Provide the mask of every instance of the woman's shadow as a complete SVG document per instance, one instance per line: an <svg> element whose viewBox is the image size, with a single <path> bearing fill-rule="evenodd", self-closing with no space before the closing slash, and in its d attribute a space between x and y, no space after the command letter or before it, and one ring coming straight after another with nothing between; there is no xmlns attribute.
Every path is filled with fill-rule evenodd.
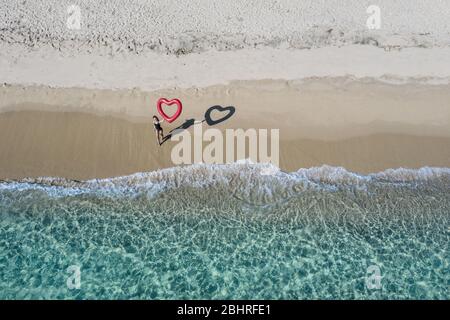
<svg viewBox="0 0 450 320"><path fill-rule="evenodd" d="M205 117L202 121L198 121L194 119L187 119L184 123L177 127L171 130L162 140L161 145L165 142L170 139L175 135L183 131L188 129L195 124L205 122L210 126L216 125L221 123L227 120L233 116L235 112L235 107L231 106L223 107L219 105L216 105L209 108L205 113ZM211 116L212 111L227 112L227 114L217 119L213 119Z"/></svg>

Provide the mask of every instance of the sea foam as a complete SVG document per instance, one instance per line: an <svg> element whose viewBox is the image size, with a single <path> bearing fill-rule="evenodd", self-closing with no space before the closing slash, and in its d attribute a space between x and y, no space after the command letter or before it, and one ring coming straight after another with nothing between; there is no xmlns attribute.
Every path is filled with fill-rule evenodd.
<svg viewBox="0 0 450 320"><path fill-rule="evenodd" d="M54 195L67 196L88 193L96 193L100 195L121 195L128 196L139 193L145 193L149 195L156 195L161 191L180 188L208 188L215 187L255 191L256 189L277 191L283 189L295 189L300 191L311 190L330 190L344 188L365 188L369 185L382 184L406 184L411 186L427 184L434 184L450 188L450 168L425 167L418 169L409 169L405 168L389 169L381 172L364 175L349 171L342 167L336 167L325 165L320 167L304 168L288 173L271 164L253 163L247 160L231 164L220 165L214 164L197 164L163 169L151 172L143 172L125 176L102 179L94 179L83 181L71 180L55 177L27 178L15 181L4 181L0 183L0 190L14 190L18 191L31 190L39 190Z"/></svg>

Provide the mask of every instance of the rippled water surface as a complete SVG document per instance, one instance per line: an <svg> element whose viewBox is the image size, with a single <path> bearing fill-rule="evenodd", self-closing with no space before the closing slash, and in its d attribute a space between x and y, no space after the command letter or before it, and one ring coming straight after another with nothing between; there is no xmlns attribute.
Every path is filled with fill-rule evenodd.
<svg viewBox="0 0 450 320"><path fill-rule="evenodd" d="M87 298L190 299L218 298L223 299L313 299L318 298L353 299L398 298L419 299L449 299L450 169L393 170L369 176L358 176L339 168L326 167L303 170L288 174L263 165L236 164L227 166L194 166L107 180L76 182L50 178L0 183L0 299L32 298L83 299ZM80 269L80 287L71 289L66 285L73 275L70 265Z"/></svg>

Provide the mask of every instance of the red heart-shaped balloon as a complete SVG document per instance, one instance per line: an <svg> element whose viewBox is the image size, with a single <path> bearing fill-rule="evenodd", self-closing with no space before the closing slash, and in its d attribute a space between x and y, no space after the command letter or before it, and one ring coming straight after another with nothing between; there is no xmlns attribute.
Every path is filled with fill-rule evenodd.
<svg viewBox="0 0 450 320"><path fill-rule="evenodd" d="M164 119L170 123L177 119L180 114L181 114L182 110L182 105L181 101L177 99L173 99L169 100L165 98L160 98L157 102L157 109L160 114ZM162 110L162 106L163 104L169 106L175 104L177 105L177 109L175 113L170 117Z"/></svg>

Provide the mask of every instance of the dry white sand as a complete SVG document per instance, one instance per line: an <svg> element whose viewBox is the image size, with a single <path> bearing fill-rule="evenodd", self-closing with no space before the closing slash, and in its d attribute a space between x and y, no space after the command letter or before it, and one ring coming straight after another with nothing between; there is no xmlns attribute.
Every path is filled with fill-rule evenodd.
<svg viewBox="0 0 450 320"><path fill-rule="evenodd" d="M150 90L178 87L202 87L226 83L233 80L250 80L273 79L296 80L311 77L336 77L340 76L369 77L401 82L417 79L431 83L446 83L450 77L450 2L435 0L381 0L376 3L380 8L381 29L369 30L365 23L369 16L366 10L373 1L356 0L292 1L285 0L259 1L174 0L82 1L51 0L35 1L12 0L0 2L0 83L46 85L56 87L121 88L138 88ZM80 30L67 28L68 7L74 4L80 8Z"/></svg>
<svg viewBox="0 0 450 320"><path fill-rule="evenodd" d="M268 48L262 49L247 49L223 52L215 51L179 56L148 53L139 55L129 54L112 58L98 55L80 54L71 57L61 56L60 52L50 49L26 52L16 56L23 49L11 47L0 50L0 83L38 85L45 85L53 87L71 87L108 89L135 88L149 91L177 87L186 88L195 87L199 88L219 84L225 84L235 80L253 80L270 79L299 80L314 77L340 77L350 75L357 78L373 78L391 83L419 82L430 84L450 83L450 48L436 48L430 49L410 48L392 52L387 52L379 48L368 46L347 46L342 48L330 47L307 50L277 49Z"/></svg>
<svg viewBox="0 0 450 320"><path fill-rule="evenodd" d="M450 15L450 2L441 0L344 0L272 0L268 1L250 0L149 0L42 0L38 1L9 0L0 2L0 17L1 41L24 44L31 47L41 47L47 45L65 53L90 52L98 48L105 53L129 52L140 53L147 51L184 54L212 49L225 50L260 47L270 47L307 48L356 44L366 44L382 47L415 47L448 46L450 30L448 19ZM81 17L81 28L75 31L67 28L68 9L69 5L79 5ZM366 25L369 14L366 9L373 4L379 6L381 22L380 30L369 30Z"/></svg>

